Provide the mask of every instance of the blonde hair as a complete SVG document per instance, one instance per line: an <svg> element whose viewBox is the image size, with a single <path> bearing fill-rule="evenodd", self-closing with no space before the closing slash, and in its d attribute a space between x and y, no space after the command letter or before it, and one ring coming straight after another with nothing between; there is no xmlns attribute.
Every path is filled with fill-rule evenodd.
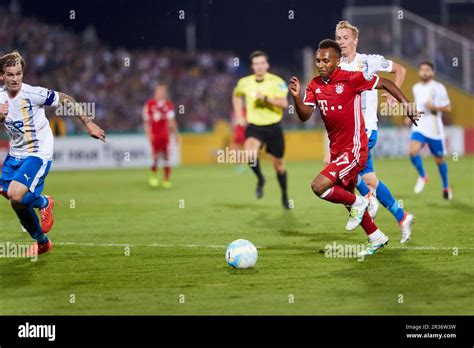
<svg viewBox="0 0 474 348"><path fill-rule="evenodd" d="M13 67L19 65L21 65L23 71L25 67L25 61L18 51L13 51L13 52L4 55L4 56L0 57L0 73L2 74L4 73L6 68L9 67Z"/></svg>
<svg viewBox="0 0 474 348"><path fill-rule="evenodd" d="M340 21L336 26L336 36L337 34L337 30L344 29L349 29L352 31L354 38L354 39L358 39L359 33L359 29L355 26L350 23L351 22L345 21Z"/></svg>

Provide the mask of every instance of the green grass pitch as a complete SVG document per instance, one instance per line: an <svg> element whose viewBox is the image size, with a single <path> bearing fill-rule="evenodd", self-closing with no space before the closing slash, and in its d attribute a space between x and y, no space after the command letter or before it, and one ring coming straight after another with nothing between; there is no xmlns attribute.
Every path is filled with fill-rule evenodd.
<svg viewBox="0 0 474 348"><path fill-rule="evenodd" d="M288 162L289 192L295 208L285 213L280 205L280 195L275 175L268 162L263 167L267 180L264 199L254 199L255 179L249 169L239 174L234 165L191 166L174 169L172 176L174 187L169 190L149 188L147 170L128 170L67 172L53 172L48 176L45 193L56 198L55 225L49 235L55 245L51 253L40 256L38 263L26 259L0 258L0 315L121 315L213 315L253 314L274 315L420 315L474 314L472 283L474 276L474 157L464 157L457 161L447 160L455 200L449 202L442 200L440 179L433 160L425 158L425 166L431 178L422 195L412 193L416 175L408 159L376 160L378 174L416 218L412 241L405 247L399 243L400 233L393 217L381 206L377 220L379 227L392 239L386 248L361 262L354 258L325 258L324 247L334 242L343 244L366 243L361 227L350 233L344 230L348 215L344 208L318 199L310 191L310 182L323 165L319 162ZM259 249L259 259L254 269L234 270L225 265L225 245L238 238L250 239ZM4 199L0 203L0 242L30 243L29 235L21 231L19 223Z"/></svg>

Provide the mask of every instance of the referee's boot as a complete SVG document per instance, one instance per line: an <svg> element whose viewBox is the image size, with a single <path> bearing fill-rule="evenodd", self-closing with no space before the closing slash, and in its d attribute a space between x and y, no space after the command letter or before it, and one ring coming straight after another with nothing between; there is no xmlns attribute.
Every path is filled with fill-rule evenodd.
<svg viewBox="0 0 474 348"><path fill-rule="evenodd" d="M265 180L262 176L262 180L258 180L257 186L256 189L256 195L257 199L261 199L263 196L263 188L265 184Z"/></svg>
<svg viewBox="0 0 474 348"><path fill-rule="evenodd" d="M287 195L283 195L282 198L282 204L284 209L287 210L291 209Z"/></svg>

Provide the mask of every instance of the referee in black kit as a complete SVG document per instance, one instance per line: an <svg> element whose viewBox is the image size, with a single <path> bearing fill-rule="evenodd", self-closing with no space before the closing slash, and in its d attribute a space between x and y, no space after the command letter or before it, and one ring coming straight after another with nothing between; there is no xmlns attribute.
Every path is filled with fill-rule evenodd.
<svg viewBox="0 0 474 348"><path fill-rule="evenodd" d="M288 91L287 85L283 79L276 75L269 73L269 57L264 51L254 51L250 56L251 66L254 73L239 80L233 92L233 106L238 125L248 123L246 130L246 140L243 148L249 152L251 160L249 165L258 178L256 193L257 198L262 198L265 179L261 171L258 155L258 150L266 144L266 152L271 155L273 164L282 193L282 204L285 209L290 209L287 191L287 172L283 161L285 145L281 121L284 108L288 107L287 95ZM247 115L247 121L244 117L244 98Z"/></svg>

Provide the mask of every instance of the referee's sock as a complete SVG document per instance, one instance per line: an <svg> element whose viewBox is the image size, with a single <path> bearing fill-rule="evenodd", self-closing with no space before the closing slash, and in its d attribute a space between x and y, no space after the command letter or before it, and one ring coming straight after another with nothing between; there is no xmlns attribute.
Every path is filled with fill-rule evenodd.
<svg viewBox="0 0 474 348"><path fill-rule="evenodd" d="M253 172L254 172L258 179L259 184L263 184L265 180L262 174L260 166L260 160L258 159L254 162L249 163L249 165Z"/></svg>
<svg viewBox="0 0 474 348"><path fill-rule="evenodd" d="M280 187L282 191L282 194L285 195L287 194L287 171L285 170L286 171L282 173L278 173L277 171L277 176Z"/></svg>
<svg viewBox="0 0 474 348"><path fill-rule="evenodd" d="M288 201L287 190L287 171L285 170L286 171L282 173L278 173L277 171L277 177L282 193L282 198L284 201Z"/></svg>

